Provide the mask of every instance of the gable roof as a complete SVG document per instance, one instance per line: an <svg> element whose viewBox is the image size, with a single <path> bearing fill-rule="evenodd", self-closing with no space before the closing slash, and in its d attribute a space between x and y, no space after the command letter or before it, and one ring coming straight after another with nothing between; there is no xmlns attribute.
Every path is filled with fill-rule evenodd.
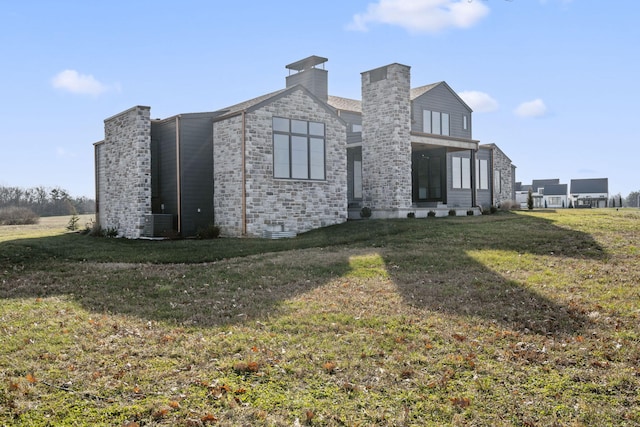
<svg viewBox="0 0 640 427"><path fill-rule="evenodd" d="M567 184L548 184L544 186L544 195L548 196L549 195L559 195L566 196L567 194Z"/></svg>
<svg viewBox="0 0 640 427"><path fill-rule="evenodd" d="M327 103L338 110L350 111L360 113L362 113L362 104L360 100L353 99L334 96L329 95Z"/></svg>
<svg viewBox="0 0 640 427"><path fill-rule="evenodd" d="M343 119L338 116L335 110L331 108L328 104L324 102L317 97L303 85L298 84L293 86L273 92L242 102L220 110L216 111L217 117L213 120L219 121L239 114L243 112L252 112L297 90L301 90L344 124L346 124Z"/></svg>
<svg viewBox="0 0 640 427"><path fill-rule="evenodd" d="M444 83L442 82L438 82L430 84L411 89L410 92L410 99L412 100L420 96L436 87L441 83Z"/></svg>
<svg viewBox="0 0 640 427"><path fill-rule="evenodd" d="M350 111L360 113L362 113L362 101L360 100L353 99L329 95L327 103L338 110ZM412 101L439 86L443 85L448 90L470 111L473 111L445 81L438 82L410 89L410 100Z"/></svg>
<svg viewBox="0 0 640 427"><path fill-rule="evenodd" d="M410 99L413 100L421 96L439 86L443 86L463 105L471 112L473 111L465 101L444 81L440 81L435 83L423 86L418 87L410 90Z"/></svg>
<svg viewBox="0 0 640 427"><path fill-rule="evenodd" d="M532 184L531 186L534 192L538 192L540 187L542 187L546 188L547 185L556 185L560 184L560 180L558 179L544 179L540 180L532 180Z"/></svg>
<svg viewBox="0 0 640 427"><path fill-rule="evenodd" d="M512 163L511 159L494 143L489 143L487 144L482 144L478 146L481 148L485 148L497 151L509 161L509 163Z"/></svg>
<svg viewBox="0 0 640 427"><path fill-rule="evenodd" d="M572 179L571 182L570 192L573 194L582 193L608 193L608 178L598 178L594 179Z"/></svg>

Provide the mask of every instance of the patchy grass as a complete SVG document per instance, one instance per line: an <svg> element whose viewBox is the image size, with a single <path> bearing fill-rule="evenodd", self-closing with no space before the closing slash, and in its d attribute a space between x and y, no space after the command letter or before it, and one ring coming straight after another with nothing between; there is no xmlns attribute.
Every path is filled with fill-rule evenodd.
<svg viewBox="0 0 640 427"><path fill-rule="evenodd" d="M55 229L23 229L13 236L0 227L0 424L25 426L70 425L140 426L145 425L248 425L409 426L440 425L640 425L640 268L640 212L633 210L566 210L419 220L359 221L306 233L291 240L134 241L93 238L63 231L68 217Z"/></svg>

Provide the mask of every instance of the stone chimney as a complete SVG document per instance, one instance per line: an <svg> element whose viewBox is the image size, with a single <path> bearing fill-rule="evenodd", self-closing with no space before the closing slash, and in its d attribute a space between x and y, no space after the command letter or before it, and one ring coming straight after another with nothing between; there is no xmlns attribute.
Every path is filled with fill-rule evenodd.
<svg viewBox="0 0 640 427"><path fill-rule="evenodd" d="M362 73L362 159L363 181L363 204L372 208L374 217L406 217L406 210L412 207L412 154L410 134L411 130L410 79L410 67L395 63Z"/></svg>
<svg viewBox="0 0 640 427"><path fill-rule="evenodd" d="M300 84L306 88L323 102L327 102L328 98L328 72L324 68L324 63L329 59L317 56L311 56L287 65L290 75L286 77L286 87L288 88Z"/></svg>

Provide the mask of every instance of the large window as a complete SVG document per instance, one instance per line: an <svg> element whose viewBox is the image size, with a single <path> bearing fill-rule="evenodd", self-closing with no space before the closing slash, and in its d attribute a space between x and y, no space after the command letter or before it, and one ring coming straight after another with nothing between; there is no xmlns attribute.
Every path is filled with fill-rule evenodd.
<svg viewBox="0 0 640 427"><path fill-rule="evenodd" d="M443 113L435 111L427 110L423 110L423 132L428 133L449 136L450 134L450 122L448 113Z"/></svg>
<svg viewBox="0 0 640 427"><path fill-rule="evenodd" d="M273 126L274 178L282 178L320 180L325 180L325 127L324 123L273 117Z"/></svg>
<svg viewBox="0 0 640 427"><path fill-rule="evenodd" d="M455 189L471 189L471 182L470 159L465 157L451 156L452 164L452 187Z"/></svg>
<svg viewBox="0 0 640 427"><path fill-rule="evenodd" d="M489 181L488 160L484 159L476 159L476 188L482 190L486 190L489 188L488 183Z"/></svg>

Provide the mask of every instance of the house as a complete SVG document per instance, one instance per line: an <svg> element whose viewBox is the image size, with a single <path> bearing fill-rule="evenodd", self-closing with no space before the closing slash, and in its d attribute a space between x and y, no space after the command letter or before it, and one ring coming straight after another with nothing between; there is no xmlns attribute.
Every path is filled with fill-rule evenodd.
<svg viewBox="0 0 640 427"><path fill-rule="evenodd" d="M576 208L585 207L602 208L608 206L609 195L608 188L608 178L594 178L590 179L571 179L570 192L573 204Z"/></svg>
<svg viewBox="0 0 640 427"><path fill-rule="evenodd" d="M362 73L362 101L328 95L328 73L324 66L326 58L312 56L285 66L289 70L285 88L232 106L211 112L183 114L163 119L151 120L150 107L136 106L105 120L105 138L95 144L97 223L104 228L113 228L126 238L172 234L192 237L202 228L215 223L226 236L274 236L289 235L358 218L362 207L369 207L378 218L406 217L411 211L417 216L426 216L431 209L445 216L450 209L480 213L479 205L497 203L514 195L515 167L499 148L492 144L481 147L472 137L472 111L445 82L410 89L410 67L395 63Z"/></svg>
<svg viewBox="0 0 640 427"><path fill-rule="evenodd" d="M542 208L549 207L549 199L544 197L547 193L546 189L549 188L552 193L562 192L560 181L560 179L544 179L532 180L532 185L522 185L521 183L517 183L516 188L516 202L518 202L522 208L528 208L528 198L529 190L531 191L533 203L533 208ZM560 200L559 205L554 207L562 207L562 200ZM554 206L557 200L553 199ZM556 194L550 194L553 196L559 196ZM565 193L566 195L566 183L565 185ZM569 207L567 203L565 207Z"/></svg>
<svg viewBox="0 0 640 427"><path fill-rule="evenodd" d="M515 168L507 156L494 144L481 147L472 137L472 110L445 81L410 89L410 67L397 63L362 73L362 101L329 95L328 102L347 123L347 142L349 218L358 218L362 207L370 207L375 218L403 217L412 212L418 217L427 215L431 210L445 216L450 209L465 211L470 209L480 212L478 206L489 206L514 197ZM495 191L494 181L500 184L499 192Z"/></svg>
<svg viewBox="0 0 640 427"><path fill-rule="evenodd" d="M545 208L562 208L569 207L569 201L568 197L567 184L546 184L542 190L542 194L543 204Z"/></svg>

